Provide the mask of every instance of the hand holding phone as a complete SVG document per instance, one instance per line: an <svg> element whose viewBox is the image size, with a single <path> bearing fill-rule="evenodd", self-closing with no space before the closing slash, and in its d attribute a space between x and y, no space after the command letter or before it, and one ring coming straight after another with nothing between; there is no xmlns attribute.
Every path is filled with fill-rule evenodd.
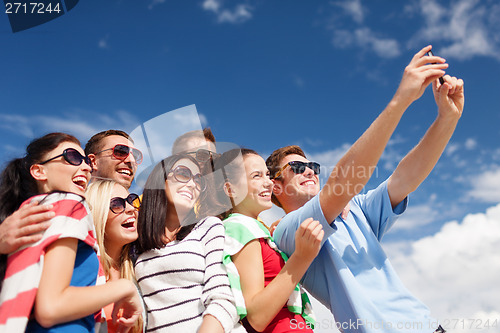
<svg viewBox="0 0 500 333"><path fill-rule="evenodd" d="M445 83L444 79L442 78L444 77L440 77L439 80L439 81L441 85ZM430 49L427 53L428 56L434 56L434 55Z"/></svg>

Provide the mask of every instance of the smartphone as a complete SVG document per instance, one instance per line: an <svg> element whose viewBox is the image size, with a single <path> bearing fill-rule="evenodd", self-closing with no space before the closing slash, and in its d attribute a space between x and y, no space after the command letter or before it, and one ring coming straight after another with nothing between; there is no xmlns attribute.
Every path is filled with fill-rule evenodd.
<svg viewBox="0 0 500 333"><path fill-rule="evenodd" d="M442 76L441 78L440 76L439 81L441 85L444 84L445 81L444 80ZM427 53L428 56L434 56L434 55L430 49Z"/></svg>

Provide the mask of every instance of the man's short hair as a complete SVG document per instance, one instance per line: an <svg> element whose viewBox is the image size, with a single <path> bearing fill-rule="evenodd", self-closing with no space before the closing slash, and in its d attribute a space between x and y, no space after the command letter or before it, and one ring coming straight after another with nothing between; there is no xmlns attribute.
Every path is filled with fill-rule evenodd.
<svg viewBox="0 0 500 333"><path fill-rule="evenodd" d="M103 149L102 140L106 137L115 135L124 137L126 138L133 143L133 141L131 137L125 132L120 130L107 130L98 133L94 135L90 138L85 146L84 151L86 155L92 154L96 154L98 152Z"/></svg>
<svg viewBox="0 0 500 333"><path fill-rule="evenodd" d="M272 179L279 170L281 161L287 156L293 154L299 155L305 158L307 157L300 147L296 145L292 145L283 147L276 150L266 159L266 163L267 167L270 172ZM273 192L272 197L272 202L279 207L283 208Z"/></svg>
<svg viewBox="0 0 500 333"><path fill-rule="evenodd" d="M194 138L202 138L202 134L205 139L206 140L211 142L215 144L216 141L214 135L209 127L207 128L202 129L204 130L195 130L187 132L177 137L173 144L172 149L172 153L178 153L185 150L183 147L185 147L185 143L190 140Z"/></svg>

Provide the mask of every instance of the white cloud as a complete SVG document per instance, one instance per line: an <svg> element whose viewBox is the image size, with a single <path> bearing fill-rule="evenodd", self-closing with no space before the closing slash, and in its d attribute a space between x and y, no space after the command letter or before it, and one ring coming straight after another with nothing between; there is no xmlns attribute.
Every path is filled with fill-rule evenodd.
<svg viewBox="0 0 500 333"><path fill-rule="evenodd" d="M98 47L102 49L108 49L109 47L108 41L109 37L109 35L106 35L106 36L100 39L98 43Z"/></svg>
<svg viewBox="0 0 500 333"><path fill-rule="evenodd" d="M374 31L364 23L366 14L369 12L362 4L360 0L351 1L350 0L333 2L332 5L342 9L342 13L335 11L328 27L333 33L332 43L337 47L341 48L356 47L375 53L380 57L388 59L397 57L401 54L399 42L396 39L384 37L381 33ZM345 22L343 15L346 15L353 20L354 27Z"/></svg>
<svg viewBox="0 0 500 333"><path fill-rule="evenodd" d="M460 144L456 143L450 142L445 149L445 154L446 156L450 156L454 154L454 153L460 149Z"/></svg>
<svg viewBox="0 0 500 333"><path fill-rule="evenodd" d="M477 146L477 142L476 140L472 138L468 138L465 143L465 148L468 150L472 150L476 148Z"/></svg>
<svg viewBox="0 0 500 333"><path fill-rule="evenodd" d="M435 0L421 0L416 4L425 21L422 29L418 31L410 41L410 45L414 45L419 44L423 41L437 41L445 45L438 50L440 56L465 60L477 56L486 56L495 58L500 60L500 40L498 36L500 29L498 14L500 16L500 4L488 1L468 0L460 0L453 3L449 6L444 7Z"/></svg>
<svg viewBox="0 0 500 333"><path fill-rule="evenodd" d="M207 11L214 13L216 15L218 23L242 23L252 18L252 7L247 4L240 3L235 5L235 7L231 10L223 8L222 1L220 0L205 0L202 5L202 8Z"/></svg>
<svg viewBox="0 0 500 333"><path fill-rule="evenodd" d="M395 58L401 54L399 43L398 41L394 39L381 37L376 33L367 27L360 27L352 31L343 29L335 30L332 41L335 46L342 48L356 46L366 50L369 50L375 53L382 58Z"/></svg>
<svg viewBox="0 0 500 333"><path fill-rule="evenodd" d="M140 124L135 116L128 111L120 110L106 114L100 114L87 110L75 109L60 116L47 115L29 116L25 116L0 114L0 127L14 134L21 135L27 138L31 138L51 132L58 131L66 132L74 135L81 140L85 140L89 138L94 134L100 131L108 129L131 129Z"/></svg>
<svg viewBox="0 0 500 333"><path fill-rule="evenodd" d="M430 203L429 204L415 205L409 205L405 212L398 220L391 229L391 232L401 230L410 230L414 228L422 228L431 223L435 220L439 213L439 212L434 209Z"/></svg>
<svg viewBox="0 0 500 333"><path fill-rule="evenodd" d="M344 154L348 151L351 146L352 145L348 143L343 143L340 147L322 152L317 153L307 154L308 158L312 161L315 161L321 164L322 168L321 172L323 175L325 174L324 169L330 172Z"/></svg>
<svg viewBox="0 0 500 333"><path fill-rule="evenodd" d="M476 324L487 319L500 321L498 310L498 300L500 296L500 290L497 286L497 281L500 274L500 253L498 249L500 245L500 204L489 209L483 214L468 214L461 224L455 221L449 222L436 234L409 244L405 242L385 244L385 247L396 270L406 286L430 308L434 316L442 322L448 321L451 325L453 319L465 319L467 324L463 327L459 324L449 331L458 332L476 332L475 327L469 329L467 320L474 319ZM495 330L481 330L487 332L498 331L498 324Z"/></svg>
<svg viewBox="0 0 500 333"><path fill-rule="evenodd" d="M353 20L354 21L359 24L363 23L364 18L365 16L366 10L362 5L360 0L345 0L347 1L342 1L334 2L333 5L335 5L343 9L346 13L346 14L350 15Z"/></svg>
<svg viewBox="0 0 500 333"><path fill-rule="evenodd" d="M220 8L221 4L219 0L205 0L202 5L203 9L214 12L218 12Z"/></svg>
<svg viewBox="0 0 500 333"><path fill-rule="evenodd" d="M161 4L165 2L165 0L152 0L152 1L148 7L148 9L151 9L149 10L153 9L153 7L159 4Z"/></svg>
<svg viewBox="0 0 500 333"><path fill-rule="evenodd" d="M305 84L304 80L300 77L296 75L294 75L293 80L294 83L297 87L302 88L303 88Z"/></svg>
<svg viewBox="0 0 500 333"><path fill-rule="evenodd" d="M343 10L343 14L345 14L353 20L355 27L344 25L341 14L335 12L333 22L335 23L329 27L333 32L332 42L334 46L341 48L356 47L373 52L382 58L388 59L398 57L401 53L399 43L397 40L385 37L379 33L374 31L363 23L368 10L362 5L360 0L350 1L345 1L333 2L332 5L339 7Z"/></svg>
<svg viewBox="0 0 500 333"><path fill-rule="evenodd" d="M30 123L31 117L26 117L18 115L4 114L0 114L0 128L4 129L8 131L14 131L16 134L20 134L26 137L34 137L33 127Z"/></svg>
<svg viewBox="0 0 500 333"><path fill-rule="evenodd" d="M500 167L497 166L492 169L472 177L470 180L472 187L468 194L469 197L479 200L483 202L489 202L491 203L500 202Z"/></svg>

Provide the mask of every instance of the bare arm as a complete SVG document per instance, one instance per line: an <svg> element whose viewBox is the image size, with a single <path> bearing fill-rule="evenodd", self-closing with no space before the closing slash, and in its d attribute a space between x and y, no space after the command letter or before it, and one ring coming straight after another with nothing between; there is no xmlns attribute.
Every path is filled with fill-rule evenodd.
<svg viewBox="0 0 500 333"><path fill-rule="evenodd" d="M56 214L51 211L52 207L51 205L39 205L35 202L24 205L7 218L0 224L0 254L8 254L13 252L25 245L39 241L42 237L42 232L48 228L50 224L50 219Z"/></svg>
<svg viewBox="0 0 500 333"><path fill-rule="evenodd" d="M464 99L463 80L448 76L444 77L445 83L439 86L436 80L433 84L433 88L434 94L438 108L438 114L436 119L430 127L418 145L413 148L402 160L388 181L388 191L392 206L394 207L419 186L431 172L440 157L451 137L461 116L464 105Z"/></svg>
<svg viewBox="0 0 500 333"><path fill-rule="evenodd" d="M224 329L221 323L213 316L209 314L208 314L203 317L203 319L202 323L198 331L198 333L224 333Z"/></svg>
<svg viewBox="0 0 500 333"><path fill-rule="evenodd" d="M247 310L247 319L254 329L260 331L264 330L285 304L296 286L319 251L324 232L319 223L310 218L302 223L296 233L296 249L295 251L275 278L264 288L264 274L261 247L258 240L253 240L246 245L241 251L232 257L234 263L239 272L242 292L244 297Z"/></svg>
<svg viewBox="0 0 500 333"><path fill-rule="evenodd" d="M114 302L119 302L124 309L123 317L119 319L120 324L132 325L137 319L141 310L140 299L132 282L124 279L109 282L103 285L87 287L74 287L69 285L72 277L77 248L78 240L73 238L64 238L56 241L48 247L45 257L42 275L34 306L35 317L42 326L47 327L85 317L98 311L104 306Z"/></svg>
<svg viewBox="0 0 500 333"><path fill-rule="evenodd" d="M444 69L448 67L444 59L435 56L429 57L424 55L431 49L430 45L417 52L405 70L401 82L394 96L387 106L377 118L341 159L334 168L320 194L320 204L327 221L333 221L352 198L361 191L371 176L385 147L403 114L410 104L421 97L426 88L431 82L444 75Z"/></svg>

